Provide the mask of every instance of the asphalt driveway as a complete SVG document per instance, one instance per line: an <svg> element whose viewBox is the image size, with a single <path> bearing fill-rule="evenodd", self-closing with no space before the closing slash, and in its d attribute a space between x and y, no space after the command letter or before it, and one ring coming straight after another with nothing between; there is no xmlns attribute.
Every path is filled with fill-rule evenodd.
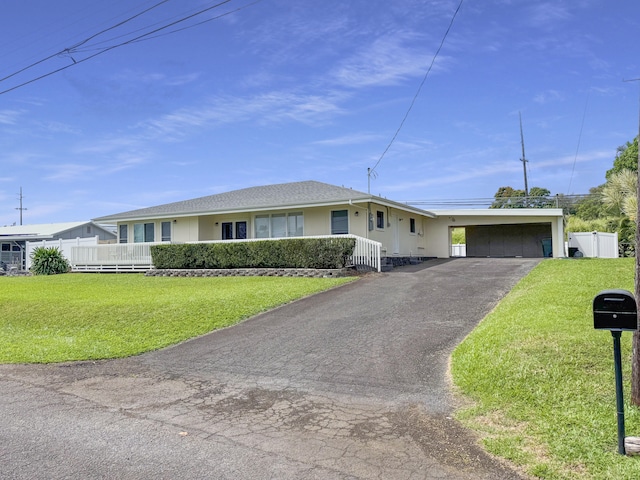
<svg viewBox="0 0 640 480"><path fill-rule="evenodd" d="M229 328L169 348L129 359L49 365L0 365L0 462L3 478L18 479L80 478L85 479L335 479L368 478L397 479L498 479L521 478L516 473L477 448L474 437L450 417L455 405L447 375L448 356L453 348L538 261L531 259L442 259L363 278L357 282L289 304Z"/></svg>

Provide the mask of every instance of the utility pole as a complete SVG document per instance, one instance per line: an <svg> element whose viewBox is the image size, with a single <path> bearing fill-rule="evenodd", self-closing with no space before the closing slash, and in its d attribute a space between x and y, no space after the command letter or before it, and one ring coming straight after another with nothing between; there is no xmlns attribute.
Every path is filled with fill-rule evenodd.
<svg viewBox="0 0 640 480"><path fill-rule="evenodd" d="M521 161L523 162L524 176L524 190L525 194L524 201L524 206L527 207L528 205L528 198L529 194L528 189L527 173L527 169L526 165L527 161L525 155L525 150L523 132L521 113L519 111L520 129L521 136L522 156Z"/></svg>
<svg viewBox="0 0 640 480"><path fill-rule="evenodd" d="M23 211L27 210L28 209L23 207L23 202L22 187L20 187L19 198L19 205L21 205L15 209L20 211L20 220L19 224L22 225L23 223Z"/></svg>

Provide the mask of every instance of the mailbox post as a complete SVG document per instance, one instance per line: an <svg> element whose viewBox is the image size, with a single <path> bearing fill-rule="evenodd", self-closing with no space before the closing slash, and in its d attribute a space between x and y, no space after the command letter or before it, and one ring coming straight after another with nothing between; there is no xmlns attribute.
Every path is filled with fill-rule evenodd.
<svg viewBox="0 0 640 480"><path fill-rule="evenodd" d="M620 340L622 331L634 331L638 328L636 300L632 294L625 290L603 290L593 299L594 329L610 330L613 337L614 349L614 359L616 390L617 417L618 429L618 453L625 455L625 439L624 408Z"/></svg>

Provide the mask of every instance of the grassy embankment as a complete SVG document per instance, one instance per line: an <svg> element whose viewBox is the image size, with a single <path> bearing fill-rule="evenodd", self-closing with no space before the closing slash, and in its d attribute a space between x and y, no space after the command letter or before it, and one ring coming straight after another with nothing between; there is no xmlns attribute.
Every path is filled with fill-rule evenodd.
<svg viewBox="0 0 640 480"><path fill-rule="evenodd" d="M22 277L0 277L0 363L41 363L123 357L161 348L221 328L229 326L258 313L346 282L352 279L254 277L204 278L145 277L140 274L99 275L94 274L63 274L65 275Z"/></svg>
<svg viewBox="0 0 640 480"><path fill-rule="evenodd" d="M602 289L621 288L634 292L634 259L583 259L579 260L545 260L520 282L498 306L453 353L452 372L455 383L473 404L459 412L458 418L478 432L488 450L519 465L530 474L544 479L640 479L640 459L617 454L617 429L612 335L607 331L593 329L592 299ZM622 336L622 347L627 436L640 436L640 410L629 406L632 334L626 331Z"/></svg>

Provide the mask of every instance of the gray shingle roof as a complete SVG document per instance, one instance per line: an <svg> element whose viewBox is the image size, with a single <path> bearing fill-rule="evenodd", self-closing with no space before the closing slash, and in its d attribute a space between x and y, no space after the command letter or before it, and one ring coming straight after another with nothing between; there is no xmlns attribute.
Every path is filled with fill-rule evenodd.
<svg viewBox="0 0 640 480"><path fill-rule="evenodd" d="M244 211L291 206L301 206L319 204L327 204L354 201L365 201L376 197L356 190L315 181L304 181L289 183L253 187L177 202L120 213L94 219L101 222L118 220L118 221L136 218L148 218L231 211Z"/></svg>

